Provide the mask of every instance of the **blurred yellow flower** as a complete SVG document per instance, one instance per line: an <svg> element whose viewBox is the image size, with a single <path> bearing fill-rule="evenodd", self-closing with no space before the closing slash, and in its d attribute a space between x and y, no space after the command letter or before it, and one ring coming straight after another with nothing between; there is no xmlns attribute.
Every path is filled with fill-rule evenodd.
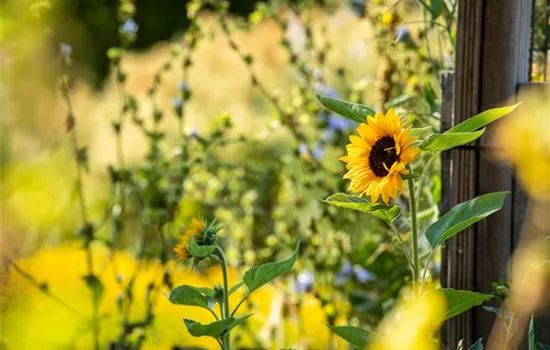
<svg viewBox="0 0 550 350"><path fill-rule="evenodd" d="M392 24L394 20L394 16L393 13L388 11L383 14L381 19L383 24L387 26L391 25Z"/></svg>
<svg viewBox="0 0 550 350"><path fill-rule="evenodd" d="M498 124L494 138L494 141L497 157L509 162L516 167L519 180L528 193L534 198L543 199L550 199L550 88L543 92L530 92L520 98L523 102L514 116L507 117Z"/></svg>
<svg viewBox="0 0 550 350"><path fill-rule="evenodd" d="M184 261L190 258L188 248L188 244L192 236L193 236L197 239L201 237L205 228L205 224L202 220L194 219L192 221L192 227L186 230L183 234L180 243L175 246L174 249L175 254L178 261Z"/></svg>
<svg viewBox="0 0 550 350"><path fill-rule="evenodd" d="M373 342L368 346L367 350L435 350L439 349L439 345L432 337L434 332L438 331L444 320L446 305L445 298L442 293L436 290L430 290L422 295L415 301L411 299L403 299L399 304L381 323L378 328Z"/></svg>
<svg viewBox="0 0 550 350"><path fill-rule="evenodd" d="M360 195L366 194L370 196L372 202L378 201L379 197L387 204L390 199L395 199L403 186L401 175L409 173L405 166L414 160L421 150L413 145L417 138L410 135L409 130L402 127L401 122L394 110L390 109L387 114L377 113L374 117L369 116L366 123L361 123L356 130L359 136L354 135L350 136L350 142L347 146L347 155L339 159L347 163L346 167L349 171L344 175L344 179L351 179L349 190Z"/></svg>

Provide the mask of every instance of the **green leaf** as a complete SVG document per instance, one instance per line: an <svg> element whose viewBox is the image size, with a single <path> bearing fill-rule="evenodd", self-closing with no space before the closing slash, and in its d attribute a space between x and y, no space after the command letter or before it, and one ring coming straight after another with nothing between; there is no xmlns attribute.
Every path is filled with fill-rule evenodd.
<svg viewBox="0 0 550 350"><path fill-rule="evenodd" d="M481 305L484 302L489 300L493 298L493 295L474 292L466 290L445 289L441 289L445 296L447 300L447 310L446 314L445 319L448 319L458 315L472 308L472 307Z"/></svg>
<svg viewBox="0 0 550 350"><path fill-rule="evenodd" d="M230 317L223 320L216 321L209 324L204 325L198 322L188 319L184 319L184 322L189 333L196 337L207 336L215 338L218 338L232 326L235 321L235 317Z"/></svg>
<svg viewBox="0 0 550 350"><path fill-rule="evenodd" d="M187 286L194 289L203 295L208 298L214 298L216 294L215 290L205 287L201 287Z"/></svg>
<svg viewBox="0 0 550 350"><path fill-rule="evenodd" d="M499 307L487 306L483 306L483 309L487 311L495 314L500 317L500 311L501 311Z"/></svg>
<svg viewBox="0 0 550 350"><path fill-rule="evenodd" d="M391 222L399 216L401 211L399 207L394 205L390 206L378 203L372 203L365 199L355 196L342 193L338 193L328 197L324 202L331 205L344 208L356 210L375 216L387 222Z"/></svg>
<svg viewBox="0 0 550 350"><path fill-rule="evenodd" d="M230 288L229 292L227 293L230 295L231 295L235 292L242 286L245 284L242 282L239 283Z"/></svg>
<svg viewBox="0 0 550 350"><path fill-rule="evenodd" d="M89 290L91 291L93 299L97 302L101 300L104 291L104 287L102 283L98 278L97 276L93 275L86 275L82 277L86 284Z"/></svg>
<svg viewBox="0 0 550 350"><path fill-rule="evenodd" d="M445 134L456 133L464 133L471 132L475 131L488 124L514 111L521 103L521 102L512 106L490 109L483 112L468 119L461 123L446 131Z"/></svg>
<svg viewBox="0 0 550 350"><path fill-rule="evenodd" d="M428 132L432 132L433 131L433 127L429 126L427 127L417 128L413 128L409 129L409 131L410 135L414 136L418 136Z"/></svg>
<svg viewBox="0 0 550 350"><path fill-rule="evenodd" d="M236 317L234 323L230 326L229 330L230 330L245 322L248 318L252 316L252 313L249 314L241 317Z"/></svg>
<svg viewBox="0 0 550 350"><path fill-rule="evenodd" d="M537 350L550 350L550 345L546 345L539 342L538 344L537 342Z"/></svg>
<svg viewBox="0 0 550 350"><path fill-rule="evenodd" d="M448 239L473 224L489 216L502 208L505 199L509 192L505 191L486 194L459 204L452 209L438 220L427 228L425 235L432 249L435 249Z"/></svg>
<svg viewBox="0 0 550 350"><path fill-rule="evenodd" d="M297 257L299 248L299 244L298 244L293 255L286 260L278 262L272 262L256 266L247 271L244 276L243 280L250 294L262 286L270 282L276 278L286 274L290 271Z"/></svg>
<svg viewBox="0 0 550 350"><path fill-rule="evenodd" d="M405 94L391 100L384 104L384 108L387 109L397 107L406 103L414 98L414 96Z"/></svg>
<svg viewBox="0 0 550 350"><path fill-rule="evenodd" d="M441 14L443 9L444 4L443 0L431 0L430 2L430 6L429 10L431 14L433 20L437 19Z"/></svg>
<svg viewBox="0 0 550 350"><path fill-rule="evenodd" d="M334 98L329 97L317 94L317 98L325 107L334 112L342 116L359 123L365 123L368 115L375 116L376 111L370 107L360 104L353 103Z"/></svg>
<svg viewBox="0 0 550 350"><path fill-rule="evenodd" d="M204 308L209 309L209 305L207 300L198 290L193 287L186 285L181 285L171 290L168 296L169 301L174 304L181 305L197 306Z"/></svg>
<svg viewBox="0 0 550 350"><path fill-rule="evenodd" d="M331 330L334 333L354 346L363 350L366 346L369 338L373 333L354 326L328 326Z"/></svg>
<svg viewBox="0 0 550 350"><path fill-rule="evenodd" d="M481 338L469 347L469 350L483 350L484 348L482 340L482 338Z"/></svg>
<svg viewBox="0 0 550 350"><path fill-rule="evenodd" d="M453 148L459 146L467 144L474 141L483 135L486 129L483 129L475 132L455 133L433 134L424 139L420 144L420 148L425 151L442 152Z"/></svg>
<svg viewBox="0 0 550 350"><path fill-rule="evenodd" d="M409 173L411 174L407 174L401 175L401 176L403 180L416 179L420 177L421 177L421 175L417 173Z"/></svg>
<svg viewBox="0 0 550 350"><path fill-rule="evenodd" d="M196 258L204 258L211 255L217 247L214 245L199 246L196 241L194 236L191 236L191 237L188 244L188 250L191 256L195 257Z"/></svg>

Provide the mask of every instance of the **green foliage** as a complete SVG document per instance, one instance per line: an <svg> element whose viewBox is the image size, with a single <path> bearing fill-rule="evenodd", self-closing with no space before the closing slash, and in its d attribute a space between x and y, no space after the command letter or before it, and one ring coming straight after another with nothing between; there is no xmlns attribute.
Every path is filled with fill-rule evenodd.
<svg viewBox="0 0 550 350"><path fill-rule="evenodd" d="M192 321L194 320L184 319L184 323L187 329L190 334L196 337L207 336L214 338L220 338L224 333L228 332L231 326L236 322L236 318L230 316L229 318L217 321L204 325L198 322Z"/></svg>
<svg viewBox="0 0 550 350"><path fill-rule="evenodd" d="M168 296L169 301L174 304L181 305L185 305L196 306L208 309L210 309L208 300L201 293L197 288L186 285L181 285L171 290Z"/></svg>
<svg viewBox="0 0 550 350"><path fill-rule="evenodd" d="M390 206L378 203L372 203L365 199L355 196L342 193L338 193L333 195L322 201L328 204L339 207L360 211L372 215L389 223L393 222L401 214L401 210L398 206L392 205Z"/></svg>
<svg viewBox="0 0 550 350"><path fill-rule="evenodd" d="M287 259L279 262L272 262L256 266L247 271L244 276L243 280L248 289L248 294L251 294L262 286L272 281L278 277L285 275L290 271L296 260L299 250L299 246L298 244L293 255Z"/></svg>
<svg viewBox="0 0 550 350"><path fill-rule="evenodd" d="M360 349L364 349L368 343L369 339L372 335L372 333L364 330L358 327L350 326L329 326L332 332L333 332L337 335L345 340L355 347Z"/></svg>
<svg viewBox="0 0 550 350"><path fill-rule="evenodd" d="M429 136L421 142L419 147L424 151L437 152L442 152L459 146L464 145L476 140L484 134L485 128L479 131L467 133L433 134Z"/></svg>
<svg viewBox="0 0 550 350"><path fill-rule="evenodd" d="M514 105L510 106L491 109L485 111L468 119L446 131L445 134L458 133L468 133L473 132L493 122L514 111L521 103L519 103Z"/></svg>
<svg viewBox="0 0 550 350"><path fill-rule="evenodd" d="M325 107L334 112L342 116L358 123L362 123L366 122L368 116L374 116L376 112L370 107L361 104L353 103L330 97L317 94L317 98Z"/></svg>
<svg viewBox="0 0 550 350"><path fill-rule="evenodd" d="M198 245L194 236L192 236L189 241L188 246L188 248L190 255L196 258L204 258L209 256L216 250L216 246L214 245L208 245L200 246Z"/></svg>
<svg viewBox="0 0 550 350"><path fill-rule="evenodd" d="M481 305L484 302L489 300L493 298L493 295L479 293L465 290L445 289L441 289L447 300L447 312L444 318L448 319L458 315L472 308L472 307Z"/></svg>
<svg viewBox="0 0 550 350"><path fill-rule="evenodd" d="M473 224L483 219L501 209L509 192L496 192L481 196L459 204L452 209L429 227L426 231L425 235L433 250L435 249L448 239Z"/></svg>

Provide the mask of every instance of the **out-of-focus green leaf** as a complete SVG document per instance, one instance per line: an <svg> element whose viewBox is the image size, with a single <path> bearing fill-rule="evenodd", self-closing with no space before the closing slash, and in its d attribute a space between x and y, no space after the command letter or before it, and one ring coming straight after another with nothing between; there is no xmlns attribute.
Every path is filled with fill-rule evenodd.
<svg viewBox="0 0 550 350"><path fill-rule="evenodd" d="M373 333L370 332L357 327L351 326L329 326L331 331L355 347L362 349L364 349L368 342L369 338Z"/></svg>
<svg viewBox="0 0 550 350"><path fill-rule="evenodd" d="M299 244L298 244L293 255L285 260L277 262L272 262L256 266L247 271L244 276L243 280L250 294L262 286L270 282L276 278L287 274L291 269L295 261L296 261L299 249Z"/></svg>
<svg viewBox="0 0 550 350"><path fill-rule="evenodd" d="M493 295L474 292L466 290L445 289L441 289L445 296L447 300L447 311L444 319L448 319L458 315L472 308L473 307L481 305L484 302L489 300L493 298Z"/></svg>
<svg viewBox="0 0 550 350"><path fill-rule="evenodd" d="M502 208L505 199L509 192L508 191L491 193L477 197L468 201L461 203L456 206L426 229L425 235L432 249L435 249L448 239L471 225L489 216Z"/></svg>
<svg viewBox="0 0 550 350"><path fill-rule="evenodd" d="M317 94L317 98L325 107L334 112L344 117L359 123L365 123L367 119L367 116L375 116L376 111L370 107L361 104L353 103L330 97Z"/></svg>
<svg viewBox="0 0 550 350"><path fill-rule="evenodd" d="M378 203L372 203L365 199L355 196L342 193L338 193L328 197L324 202L331 205L344 208L356 210L375 216L387 222L391 222L399 216L401 211L399 207L394 205L390 206Z"/></svg>
<svg viewBox="0 0 550 350"><path fill-rule="evenodd" d="M521 103L510 106L491 109L485 111L470 118L448 130L443 134L466 133L475 131L490 123L491 123L508 114L514 111Z"/></svg>

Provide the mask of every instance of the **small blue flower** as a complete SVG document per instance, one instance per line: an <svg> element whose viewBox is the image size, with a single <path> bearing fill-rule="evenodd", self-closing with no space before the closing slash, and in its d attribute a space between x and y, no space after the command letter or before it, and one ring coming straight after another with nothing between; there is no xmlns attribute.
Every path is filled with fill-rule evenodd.
<svg viewBox="0 0 550 350"><path fill-rule="evenodd" d="M60 43L60 52L61 56L69 58L70 57L71 57L73 49L71 45L66 43Z"/></svg>
<svg viewBox="0 0 550 350"><path fill-rule="evenodd" d="M309 153L309 148L306 143L302 143L298 145L298 150L301 155L305 155L305 154Z"/></svg>
<svg viewBox="0 0 550 350"><path fill-rule="evenodd" d="M317 160L319 159L323 156L324 152L324 151L320 143L316 143L312 152L312 157Z"/></svg>
<svg viewBox="0 0 550 350"><path fill-rule="evenodd" d="M365 7L365 0L351 0L351 8L353 11L357 16L361 17L364 15Z"/></svg>
<svg viewBox="0 0 550 350"><path fill-rule="evenodd" d="M173 98L172 96L171 102L174 108L179 109L183 106L183 102L182 98L178 96L174 96Z"/></svg>
<svg viewBox="0 0 550 350"><path fill-rule="evenodd" d="M353 269L352 265L348 262L342 266L342 267L340 271L336 274L335 279L335 283L340 286L346 283L351 277L353 273Z"/></svg>
<svg viewBox="0 0 550 350"><path fill-rule="evenodd" d="M360 283L365 283L374 279L374 277L372 274L372 273L360 266L357 266L354 270L354 272L355 276Z"/></svg>
<svg viewBox="0 0 550 350"><path fill-rule="evenodd" d="M296 291L299 292L306 292L310 291L313 285L314 281L314 274L308 271L304 271L297 276L296 285Z"/></svg>
<svg viewBox="0 0 550 350"><path fill-rule="evenodd" d="M335 135L335 131L331 129L326 129L323 131L322 138L323 140L329 143L331 143L334 139Z"/></svg>
<svg viewBox="0 0 550 350"><path fill-rule="evenodd" d="M187 91L189 88L188 84L186 83L188 82L182 81L181 81L179 85L179 89L182 91Z"/></svg>
<svg viewBox="0 0 550 350"><path fill-rule="evenodd" d="M136 23L134 19L130 18L131 19L126 20L120 29L122 33L123 33L129 36L135 36L139 29L139 25Z"/></svg>
<svg viewBox="0 0 550 350"><path fill-rule="evenodd" d="M396 41L401 41L405 38L410 35L408 27L405 25L400 25L396 30Z"/></svg>

